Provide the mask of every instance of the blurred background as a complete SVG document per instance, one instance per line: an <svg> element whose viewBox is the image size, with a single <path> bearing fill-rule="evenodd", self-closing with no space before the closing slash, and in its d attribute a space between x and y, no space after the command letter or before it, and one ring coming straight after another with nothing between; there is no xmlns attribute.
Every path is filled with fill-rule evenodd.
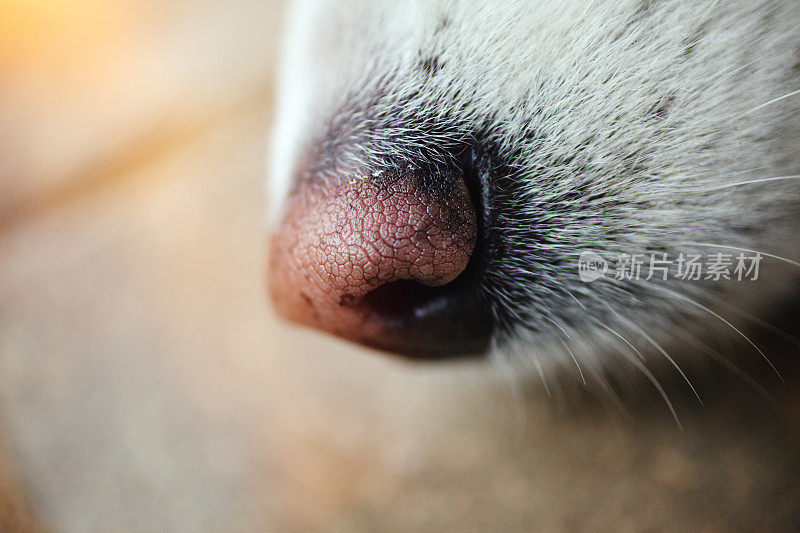
<svg viewBox="0 0 800 533"><path fill-rule="evenodd" d="M525 530L638 529L642 524L718 528L799 523L797 426L753 399L721 400L700 413L690 407L680 412L686 430L679 430L661 404L644 409L644 415L552 409L537 387L522 393L484 365L410 365L276 322L264 298L265 165L283 2L263 0L0 0L0 519L1 530L122 531L446 530Z"/></svg>

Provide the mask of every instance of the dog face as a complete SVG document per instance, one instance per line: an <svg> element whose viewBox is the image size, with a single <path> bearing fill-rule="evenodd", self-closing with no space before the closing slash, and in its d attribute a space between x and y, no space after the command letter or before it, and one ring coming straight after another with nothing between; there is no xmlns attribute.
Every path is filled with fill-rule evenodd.
<svg viewBox="0 0 800 533"><path fill-rule="evenodd" d="M354 2L303 1L294 6L288 28L272 154L270 190L274 228L269 265L270 291L279 310L290 318L378 348L424 357L487 353L528 360L540 367L577 363L600 369L617 353L633 361L648 351L662 358L677 339L691 343L717 329L738 337L743 314L762 313L781 298L794 296L798 252L797 225L800 164L800 4L793 1L618 1ZM701 267L687 276L691 262Z"/></svg>

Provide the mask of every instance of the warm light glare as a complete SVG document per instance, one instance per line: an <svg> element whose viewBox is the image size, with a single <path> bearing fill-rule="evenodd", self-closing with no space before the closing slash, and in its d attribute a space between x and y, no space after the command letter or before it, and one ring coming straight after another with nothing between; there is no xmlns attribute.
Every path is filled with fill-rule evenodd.
<svg viewBox="0 0 800 533"><path fill-rule="evenodd" d="M0 66L34 62L60 62L68 59L103 39L119 31L124 18L125 6L131 4L130 0L0 0Z"/></svg>

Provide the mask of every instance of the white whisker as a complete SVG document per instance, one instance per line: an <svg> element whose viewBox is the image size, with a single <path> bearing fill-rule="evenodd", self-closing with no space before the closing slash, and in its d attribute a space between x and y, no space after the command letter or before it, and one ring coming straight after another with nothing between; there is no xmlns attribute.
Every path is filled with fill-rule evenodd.
<svg viewBox="0 0 800 533"><path fill-rule="evenodd" d="M635 357L627 358L637 369L641 371L657 390L669 409L676 423L680 429L684 429L671 402L664 389L652 373L641 360L642 356L638 349L620 334L611 328L603 324L598 322L599 325L620 339L638 354L640 359L636 359Z"/></svg>
<svg viewBox="0 0 800 533"><path fill-rule="evenodd" d="M728 249L749 253L756 254L782 261L797 267L800 268L800 262L780 256L757 250L725 245L709 243L693 242L683 242L679 245L700 246Z"/></svg>
<svg viewBox="0 0 800 533"><path fill-rule="evenodd" d="M682 339L689 344L700 350L707 355L713 360L723 366L727 370L753 388L756 392L767 400L775 408L779 410L780 406L775 397L771 394L751 376L740 368L721 353L698 339L686 333Z"/></svg>
<svg viewBox="0 0 800 533"><path fill-rule="evenodd" d="M780 379L784 385L785 381L780 373L765 353L746 335L727 320L707 307L694 300L672 290L656 286L658 288L672 294L676 297L707 312L723 322L749 343L762 357L769 365Z"/></svg>
<svg viewBox="0 0 800 533"><path fill-rule="evenodd" d="M800 339L799 339L780 328L745 311L738 308L722 299L717 298L715 300L718 304L723 306L735 313L751 321L759 326L772 332L797 347L800 347Z"/></svg>
<svg viewBox="0 0 800 533"><path fill-rule="evenodd" d="M588 385L584 376L581 368L572 350L565 341L561 340L561 343L567 351L571 357L578 371L584 386Z"/></svg>
<svg viewBox="0 0 800 533"><path fill-rule="evenodd" d="M571 357L578 371L584 386L588 385L584 376L581 368L572 350L564 340L559 340L565 349ZM550 322L559 329L566 338L570 341L572 341L571 337L564 328L553 319L548 316L543 317Z"/></svg>
<svg viewBox="0 0 800 533"><path fill-rule="evenodd" d="M785 176L780 176L764 178L760 178L724 184L696 189L696 192L712 192L741 186L789 180L800 179L800 175L789 175ZM692 191L695 189L689 188L683 188L682 191Z"/></svg>
<svg viewBox="0 0 800 533"><path fill-rule="evenodd" d="M679 373L697 398L701 405L705 405L696 389L684 372L672 357L668 354L664 348L649 335L637 324L631 320L623 317L604 302L603 303L612 313L635 329L666 358L669 362Z"/></svg>
<svg viewBox="0 0 800 533"><path fill-rule="evenodd" d="M546 393L548 397L552 398L552 395L550 387L546 378L540 361L536 357L532 357L533 363L539 375L544 388Z"/></svg>
<svg viewBox="0 0 800 533"><path fill-rule="evenodd" d="M746 115L778 102L796 95L800 94L800 90L796 90L789 93L779 97L773 99L769 101L759 105L741 114Z"/></svg>

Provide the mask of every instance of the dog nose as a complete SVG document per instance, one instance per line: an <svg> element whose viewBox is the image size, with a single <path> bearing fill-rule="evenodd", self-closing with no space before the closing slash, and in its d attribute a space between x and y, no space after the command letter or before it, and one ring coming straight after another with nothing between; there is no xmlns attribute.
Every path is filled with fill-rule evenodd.
<svg viewBox="0 0 800 533"><path fill-rule="evenodd" d="M460 170L434 170L408 165L403 168L353 174L346 179L317 178L301 181L290 195L282 223L272 239L269 267L269 288L276 307L286 318L373 347L425 359L481 351L489 341L489 314L481 298L475 276L466 272L473 259L478 231L477 213Z"/></svg>

